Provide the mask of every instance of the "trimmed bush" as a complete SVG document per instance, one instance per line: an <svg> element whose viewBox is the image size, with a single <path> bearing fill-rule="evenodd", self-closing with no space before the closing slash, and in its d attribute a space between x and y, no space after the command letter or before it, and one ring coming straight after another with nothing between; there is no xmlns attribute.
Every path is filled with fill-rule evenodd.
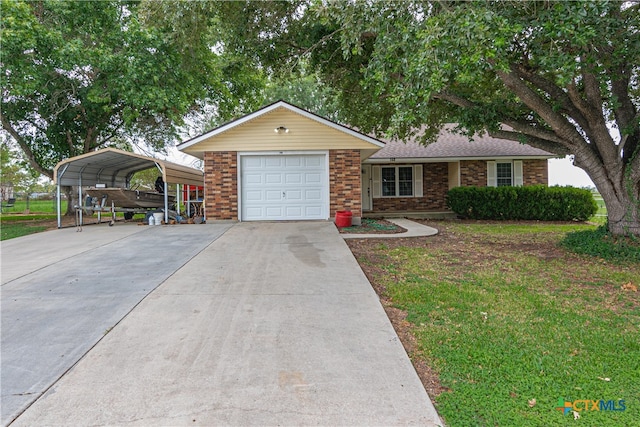
<svg viewBox="0 0 640 427"><path fill-rule="evenodd" d="M462 218L492 220L531 220L554 221L584 221L589 219L597 212L598 206L589 190L570 187L535 185L536 186L512 187L455 187L448 191L447 198L447 204L451 210Z"/></svg>

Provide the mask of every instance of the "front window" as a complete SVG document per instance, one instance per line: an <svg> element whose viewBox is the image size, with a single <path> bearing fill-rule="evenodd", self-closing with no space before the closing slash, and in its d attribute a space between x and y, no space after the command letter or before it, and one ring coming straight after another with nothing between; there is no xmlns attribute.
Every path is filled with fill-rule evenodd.
<svg viewBox="0 0 640 427"><path fill-rule="evenodd" d="M382 167L381 171L382 183L382 193L383 197L389 197L400 196L409 197L413 196L413 167L409 166L399 166L395 167Z"/></svg>
<svg viewBox="0 0 640 427"><path fill-rule="evenodd" d="M497 186L513 186L512 175L512 163L496 163L496 170Z"/></svg>

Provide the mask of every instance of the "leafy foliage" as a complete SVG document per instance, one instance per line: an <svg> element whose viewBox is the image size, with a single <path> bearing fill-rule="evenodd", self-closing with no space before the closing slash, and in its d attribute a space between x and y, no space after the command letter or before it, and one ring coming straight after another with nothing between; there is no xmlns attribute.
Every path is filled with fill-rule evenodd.
<svg viewBox="0 0 640 427"><path fill-rule="evenodd" d="M626 261L640 263L640 239L632 237L620 237L611 235L605 226L601 226L594 230L585 230L568 233L566 237L560 242L562 246L576 253L589 255L605 259L613 262Z"/></svg>
<svg viewBox="0 0 640 427"><path fill-rule="evenodd" d="M247 76L248 71L237 65L241 62L228 61L211 49L215 42L211 22L214 13L208 8L186 5L169 10L156 10L151 3L109 1L91 2L61 1L26 2L2 0L2 73L0 77L2 88L2 126L18 143L33 166L50 178L53 166L61 159L92 151L105 146L117 145L129 149L132 143L141 143L159 151L174 141L185 114L207 102L217 105L220 114L230 113L235 107L235 102L225 102L235 98L251 99L250 88L255 82ZM188 41L183 33L174 30L187 21L201 25ZM154 2L158 8L171 5L178 6L178 2Z"/></svg>
<svg viewBox="0 0 640 427"><path fill-rule="evenodd" d="M448 191L447 202L449 206L455 213L464 218L491 220L505 220L584 221L590 219L597 211L598 207L590 190L568 187L549 187L539 185L535 186L515 187L455 187Z"/></svg>

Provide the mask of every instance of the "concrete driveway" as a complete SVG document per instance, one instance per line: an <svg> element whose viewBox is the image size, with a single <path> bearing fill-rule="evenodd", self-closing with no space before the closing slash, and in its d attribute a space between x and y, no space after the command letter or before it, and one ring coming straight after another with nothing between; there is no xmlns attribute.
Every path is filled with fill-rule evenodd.
<svg viewBox="0 0 640 427"><path fill-rule="evenodd" d="M439 425L440 421L378 299L334 225L328 222L302 222L294 223L250 223L185 226L142 227L104 245L91 243L97 228L87 227L74 238L86 239L87 250L43 266L31 273L14 274L2 287L2 420L4 425L27 408L12 424L16 426L51 425ZM2 244L3 277L8 247ZM117 226L106 230L124 234L119 228L136 226ZM66 351L58 342L70 342Z"/></svg>

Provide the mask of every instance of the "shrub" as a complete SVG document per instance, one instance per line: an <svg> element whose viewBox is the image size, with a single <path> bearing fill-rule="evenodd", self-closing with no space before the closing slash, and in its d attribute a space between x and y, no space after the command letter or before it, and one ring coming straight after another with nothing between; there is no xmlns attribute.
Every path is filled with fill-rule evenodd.
<svg viewBox="0 0 640 427"><path fill-rule="evenodd" d="M597 212L598 206L589 190L570 187L566 187L537 185L521 187L455 187L448 191L447 198L447 204L456 214L464 218L491 220L506 220L585 221L591 217Z"/></svg>

